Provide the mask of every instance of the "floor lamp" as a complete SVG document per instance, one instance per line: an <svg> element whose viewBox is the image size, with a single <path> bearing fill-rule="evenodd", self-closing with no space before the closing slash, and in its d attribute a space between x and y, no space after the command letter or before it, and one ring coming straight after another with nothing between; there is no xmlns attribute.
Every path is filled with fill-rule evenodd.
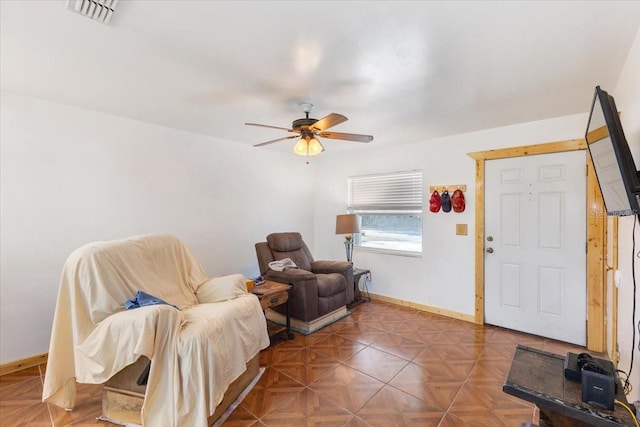
<svg viewBox="0 0 640 427"><path fill-rule="evenodd" d="M356 214L346 214L342 215L337 215L336 222L336 234L345 234L345 246L347 261L352 262L353 244L353 233L360 233L360 228L358 218Z"/></svg>

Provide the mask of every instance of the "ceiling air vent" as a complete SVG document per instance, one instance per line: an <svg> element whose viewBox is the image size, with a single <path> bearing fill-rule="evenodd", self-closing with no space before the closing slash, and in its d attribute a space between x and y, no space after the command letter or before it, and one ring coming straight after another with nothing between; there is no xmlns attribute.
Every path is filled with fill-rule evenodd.
<svg viewBox="0 0 640 427"><path fill-rule="evenodd" d="M119 1L120 0L67 0L67 9L75 11L90 18L104 23L108 23L112 16L115 8Z"/></svg>

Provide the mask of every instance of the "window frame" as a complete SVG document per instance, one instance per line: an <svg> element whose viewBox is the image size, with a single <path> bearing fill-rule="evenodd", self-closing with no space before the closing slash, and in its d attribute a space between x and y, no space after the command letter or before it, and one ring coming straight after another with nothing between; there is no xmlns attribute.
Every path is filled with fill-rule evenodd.
<svg viewBox="0 0 640 427"><path fill-rule="evenodd" d="M420 220L419 235L420 240L419 251L363 246L360 233L354 235L354 247L359 251L371 252L412 257L421 257L423 252L424 191L423 174L422 170L400 171L366 175L350 176L347 181L348 191L347 209L349 213L357 214L361 225L363 215L395 215L418 216ZM353 194L360 191L360 194Z"/></svg>

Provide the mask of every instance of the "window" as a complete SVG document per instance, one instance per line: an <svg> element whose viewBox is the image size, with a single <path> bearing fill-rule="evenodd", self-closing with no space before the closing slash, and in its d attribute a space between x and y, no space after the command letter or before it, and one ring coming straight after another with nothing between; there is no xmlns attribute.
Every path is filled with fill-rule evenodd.
<svg viewBox="0 0 640 427"><path fill-rule="evenodd" d="M360 217L361 233L355 235L355 245L359 247L414 254L420 254L422 250L422 171L410 171L393 173L348 177L348 211L356 214Z"/></svg>

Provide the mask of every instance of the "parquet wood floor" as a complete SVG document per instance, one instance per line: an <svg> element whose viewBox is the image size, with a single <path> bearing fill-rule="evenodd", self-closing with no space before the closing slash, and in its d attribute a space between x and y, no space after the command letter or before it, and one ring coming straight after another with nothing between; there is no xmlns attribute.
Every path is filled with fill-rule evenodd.
<svg viewBox="0 0 640 427"><path fill-rule="evenodd" d="M538 422L533 405L501 392L517 343L561 354L570 351L579 353L585 349L555 341L490 326L480 326L395 305L374 301L354 308L351 315L309 336L296 334L293 340L276 342L260 354L261 365L267 369L258 383L223 425L227 427L269 426L314 427L419 426L462 427L476 426L481 427L519 426L523 422ZM95 420L101 411L101 386L79 384L78 389L78 405L72 413L40 402L45 365L0 377L0 426L53 427L107 427L113 424Z"/></svg>

